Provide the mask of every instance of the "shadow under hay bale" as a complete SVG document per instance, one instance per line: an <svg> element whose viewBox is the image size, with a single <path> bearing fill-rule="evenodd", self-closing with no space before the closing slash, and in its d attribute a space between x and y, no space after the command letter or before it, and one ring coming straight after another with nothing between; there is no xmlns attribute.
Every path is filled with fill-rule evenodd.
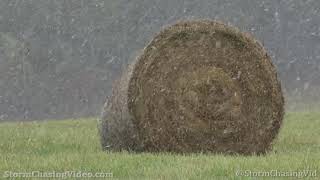
<svg viewBox="0 0 320 180"><path fill-rule="evenodd" d="M178 23L161 31L144 50L141 56L129 67L127 72L115 84L112 96L105 105L99 127L102 145L105 149L117 151L122 150L156 152L176 152L180 153L199 152L209 152L229 154L259 154L264 153L270 149L272 141L276 136L280 128L284 113L284 101L280 85L275 68L272 63L270 58L260 43L251 36L236 29L217 22L209 21L189 21Z"/></svg>

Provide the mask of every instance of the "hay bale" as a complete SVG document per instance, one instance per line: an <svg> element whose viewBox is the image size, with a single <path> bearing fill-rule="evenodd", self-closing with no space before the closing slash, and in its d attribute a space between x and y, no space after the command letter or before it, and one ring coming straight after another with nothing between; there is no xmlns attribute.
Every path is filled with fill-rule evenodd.
<svg viewBox="0 0 320 180"><path fill-rule="evenodd" d="M104 109L104 113L101 119L100 130L102 144L105 149L116 150L126 150L156 152L176 152L180 153L197 152L210 152L230 154L258 154L265 153L270 147L280 128L284 113L284 101L280 85L275 68L272 63L270 58L260 43L248 34L241 32L237 29L218 22L206 21L181 22L166 28L158 34L144 50L141 56L130 66L128 70L116 84L112 96L106 104Z"/></svg>

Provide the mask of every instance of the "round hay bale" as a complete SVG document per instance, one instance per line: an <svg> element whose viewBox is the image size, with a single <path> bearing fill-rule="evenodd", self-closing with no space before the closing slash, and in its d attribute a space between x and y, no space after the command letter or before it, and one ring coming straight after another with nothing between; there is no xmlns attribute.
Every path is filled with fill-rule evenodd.
<svg viewBox="0 0 320 180"><path fill-rule="evenodd" d="M101 141L104 148L112 150L126 150L156 152L176 152L180 153L197 152L209 152L229 154L261 154L270 149L272 141L276 136L280 128L284 113L284 102L280 83L277 78L277 74L270 58L260 43L247 33L242 33L237 29L219 22L207 21L189 21L180 22L161 31L144 50L141 56L137 58L128 70L116 84L113 91L113 95L105 105L100 126Z"/></svg>

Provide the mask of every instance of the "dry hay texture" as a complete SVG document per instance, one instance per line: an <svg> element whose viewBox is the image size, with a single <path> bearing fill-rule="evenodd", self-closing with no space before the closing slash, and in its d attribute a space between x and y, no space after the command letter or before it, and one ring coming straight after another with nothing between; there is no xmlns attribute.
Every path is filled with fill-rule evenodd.
<svg viewBox="0 0 320 180"><path fill-rule="evenodd" d="M126 150L130 151L191 153L189 152L208 152L228 154L264 154L270 149L272 142L278 133L284 114L284 102L280 83L277 78L276 70L262 45L250 35L219 22L209 21L187 21L180 22L161 31L151 42L123 75L115 84L112 95L105 105L99 127L103 149L115 151Z"/></svg>

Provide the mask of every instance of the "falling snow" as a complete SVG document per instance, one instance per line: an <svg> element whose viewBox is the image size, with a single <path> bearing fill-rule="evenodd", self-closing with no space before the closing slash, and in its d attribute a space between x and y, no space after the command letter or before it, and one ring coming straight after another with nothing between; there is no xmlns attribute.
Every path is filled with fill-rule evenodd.
<svg viewBox="0 0 320 180"><path fill-rule="evenodd" d="M250 32L261 41L272 58L278 72L287 101L287 109L304 99L320 102L320 13L318 0L300 1L296 0L280 1L250 0L236 1L203 0L197 1L186 0L182 2L178 0L162 1L163 0L135 1L122 0L68 1L10 0L12 1L0 1L0 120L19 119L41 119L92 116L99 114L106 97L111 93L112 84L128 64L134 60L154 35L159 32L162 27L182 19L215 19L238 27L242 30ZM241 79L242 72L234 71L234 78ZM217 42L217 47L222 48L223 42ZM180 67L173 67L178 71Z"/></svg>

